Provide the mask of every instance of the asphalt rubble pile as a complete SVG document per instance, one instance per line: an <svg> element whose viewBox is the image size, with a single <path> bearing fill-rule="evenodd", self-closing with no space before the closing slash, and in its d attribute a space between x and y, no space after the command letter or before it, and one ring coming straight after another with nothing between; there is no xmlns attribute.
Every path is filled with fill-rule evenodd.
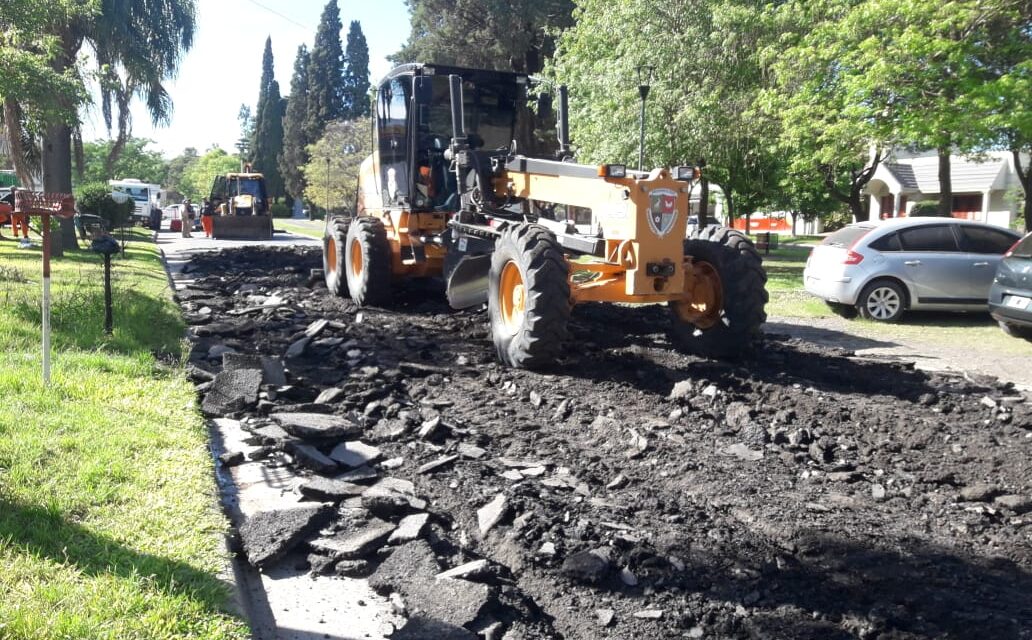
<svg viewBox="0 0 1032 640"><path fill-rule="evenodd" d="M250 434L251 458L303 474L292 508L256 514L237 524L243 554L258 568L299 560L314 573L366 578L408 621L391 638L1027 638L1032 631L1032 410L1024 395L997 380L923 373L907 364L866 358L773 336L747 361L726 364L679 354L665 341L666 309L588 305L575 311L568 355L549 373L508 370L496 364L482 311L451 312L434 282L402 284L390 309L360 309L348 300L330 297L321 282L319 250L251 248L197 255L188 266L189 287L176 292L192 337L191 370L204 414L237 421ZM241 463L239 452L226 452L221 464Z"/></svg>

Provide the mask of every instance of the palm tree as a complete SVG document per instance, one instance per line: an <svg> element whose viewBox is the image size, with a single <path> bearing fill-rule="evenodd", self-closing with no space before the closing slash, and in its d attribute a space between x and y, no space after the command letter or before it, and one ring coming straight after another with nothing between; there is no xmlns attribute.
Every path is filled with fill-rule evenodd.
<svg viewBox="0 0 1032 640"><path fill-rule="evenodd" d="M100 12L82 14L52 24L49 30L58 43L57 53L51 60L52 69L59 74L77 71L76 61L81 53L90 51L97 64L96 76L99 80L102 111L109 133L113 128L118 132L107 165L114 163L124 147L131 125L129 106L134 97L143 99L155 124L167 124L171 118L172 102L163 82L176 74L183 55L192 45L195 22L195 0L98 0ZM51 119L41 123L42 142L41 159L45 191L71 191L72 140L77 124ZM4 101L4 123L16 170L21 174L29 174L31 150L22 145L20 154L13 153L17 141L24 141L29 127L17 102L17 96Z"/></svg>
<svg viewBox="0 0 1032 640"><path fill-rule="evenodd" d="M107 163L110 168L124 147L131 123L129 109L131 99L138 97L144 100L155 124L167 123L171 118L172 102L162 83L177 72L182 56L192 45L195 22L195 0L97 0L101 11L52 24L51 33L60 45L50 64L58 74L74 71L79 54L89 49L94 54L100 86L102 111L109 133L117 121L117 136ZM49 120L42 127L41 161L44 191L70 193L72 184L72 142L78 124ZM71 221L62 219L61 236L66 246L75 246L75 232ZM12 123L8 118L9 139L14 139ZM22 160L15 158L16 168Z"/></svg>

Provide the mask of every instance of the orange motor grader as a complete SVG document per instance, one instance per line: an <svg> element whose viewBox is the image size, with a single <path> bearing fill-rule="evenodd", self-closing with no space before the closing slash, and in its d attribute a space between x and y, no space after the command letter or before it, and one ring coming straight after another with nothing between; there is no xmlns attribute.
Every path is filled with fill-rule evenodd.
<svg viewBox="0 0 1032 640"><path fill-rule="evenodd" d="M709 226L686 235L690 191L698 172L694 167L660 168L641 173L613 163L599 166L571 163L566 87L558 87L558 151L554 159L521 155L517 139L533 139L527 75L412 63L396 68L377 86L373 153L362 162L354 216L326 219L323 259L327 288L335 295L348 296L361 305L386 306L392 297L392 283L408 277L443 277L450 306L458 309L487 304L493 342L501 362L513 367L538 368L550 365L561 352L572 307L581 302L666 303L672 315L671 338L678 347L706 356L734 356L752 345L765 318L766 276L752 243L739 231Z"/></svg>

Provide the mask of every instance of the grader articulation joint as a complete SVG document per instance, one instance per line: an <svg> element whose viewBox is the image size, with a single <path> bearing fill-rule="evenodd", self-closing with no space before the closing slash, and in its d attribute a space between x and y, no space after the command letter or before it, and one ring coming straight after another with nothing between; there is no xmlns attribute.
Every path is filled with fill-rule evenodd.
<svg viewBox="0 0 1032 640"><path fill-rule="evenodd" d="M766 276L752 243L740 232L716 226L694 231L686 238L690 192L698 171L693 167L632 171L621 165L583 165L570 162L569 113L566 87L559 87L556 160L517 152L535 145L534 116L527 107L527 75L418 64L396 68L377 87L374 153L362 162L355 218L328 218L324 235L324 266L327 286L334 295L349 295L360 304L382 305L390 301L392 282L409 277L444 276L448 301L455 309L487 304L493 342L501 361L513 367L543 368L560 356L572 307L583 302L666 303L671 311L670 337L680 347L707 356L733 356L751 347L765 318Z"/></svg>

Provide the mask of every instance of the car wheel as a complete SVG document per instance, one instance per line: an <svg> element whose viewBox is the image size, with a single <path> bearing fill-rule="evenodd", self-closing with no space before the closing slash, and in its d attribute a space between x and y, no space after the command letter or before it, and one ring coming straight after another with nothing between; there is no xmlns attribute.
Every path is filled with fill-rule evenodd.
<svg viewBox="0 0 1032 640"><path fill-rule="evenodd" d="M1032 329L1025 327L1014 325L1003 321L999 321L999 325L1003 332L1009 336L1017 338L1021 338L1032 342Z"/></svg>
<svg viewBox="0 0 1032 640"><path fill-rule="evenodd" d="M857 309L862 318L883 322L896 322L902 315L905 308L905 295L901 286L894 282L886 280L880 280L867 285L862 292L858 300Z"/></svg>

